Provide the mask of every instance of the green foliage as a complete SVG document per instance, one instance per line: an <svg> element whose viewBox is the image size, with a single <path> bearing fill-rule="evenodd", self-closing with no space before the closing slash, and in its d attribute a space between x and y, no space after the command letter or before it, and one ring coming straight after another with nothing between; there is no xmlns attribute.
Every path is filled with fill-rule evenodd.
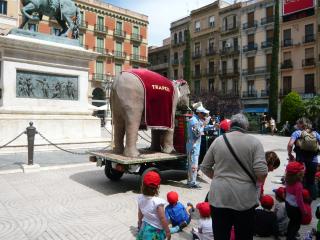
<svg viewBox="0 0 320 240"><path fill-rule="evenodd" d="M303 114L304 104L299 94L295 92L291 92L291 93L287 95L284 99L282 103L281 110L281 120L284 124L285 121L289 121L290 125L294 125L297 119Z"/></svg>
<svg viewBox="0 0 320 240"><path fill-rule="evenodd" d="M272 50L272 59L270 77L269 101L269 114L277 121L278 105L279 92L278 87L278 74L279 52L279 30L280 32L279 25L279 0L275 0L275 15L274 28L274 32Z"/></svg>
<svg viewBox="0 0 320 240"><path fill-rule="evenodd" d="M306 101L304 105L304 115L311 120L314 124L316 128L319 128L320 126L320 96L318 96Z"/></svg>
<svg viewBox="0 0 320 240"><path fill-rule="evenodd" d="M190 88L191 88L191 62L190 64L191 56L191 46L190 41L191 43L190 36L190 32L191 31L187 30L185 32L186 43L186 47L184 55L184 81L185 79L188 83Z"/></svg>

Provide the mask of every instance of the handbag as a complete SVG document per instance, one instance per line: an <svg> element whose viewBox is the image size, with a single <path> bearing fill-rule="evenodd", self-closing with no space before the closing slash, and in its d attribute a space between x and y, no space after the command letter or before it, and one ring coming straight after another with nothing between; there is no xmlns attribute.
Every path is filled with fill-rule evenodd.
<svg viewBox="0 0 320 240"><path fill-rule="evenodd" d="M236 154L229 141L227 138L226 134L223 134L223 138L229 150L230 151L234 158L238 163L243 170L249 177L252 181L255 186L256 186L256 181L255 179L249 171L243 164Z"/></svg>

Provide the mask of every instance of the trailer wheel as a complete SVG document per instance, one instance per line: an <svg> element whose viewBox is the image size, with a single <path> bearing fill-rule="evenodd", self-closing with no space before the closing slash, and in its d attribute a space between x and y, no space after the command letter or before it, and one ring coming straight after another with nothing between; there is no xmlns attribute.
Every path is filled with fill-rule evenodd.
<svg viewBox="0 0 320 240"><path fill-rule="evenodd" d="M124 173L125 172L121 172L116 170L112 168L111 162L106 162L105 169L105 173L106 177L110 179L112 181L116 181L120 180Z"/></svg>

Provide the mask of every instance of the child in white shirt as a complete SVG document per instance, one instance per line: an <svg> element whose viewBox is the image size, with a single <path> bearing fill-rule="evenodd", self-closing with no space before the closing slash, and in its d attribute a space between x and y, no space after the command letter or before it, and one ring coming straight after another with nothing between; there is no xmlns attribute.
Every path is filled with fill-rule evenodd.
<svg viewBox="0 0 320 240"><path fill-rule="evenodd" d="M208 202L201 202L203 203L198 203L196 207L199 211L200 217L198 225L198 227L192 229L193 239L196 240L212 240L213 238L213 231L212 226L211 211L210 206Z"/></svg>

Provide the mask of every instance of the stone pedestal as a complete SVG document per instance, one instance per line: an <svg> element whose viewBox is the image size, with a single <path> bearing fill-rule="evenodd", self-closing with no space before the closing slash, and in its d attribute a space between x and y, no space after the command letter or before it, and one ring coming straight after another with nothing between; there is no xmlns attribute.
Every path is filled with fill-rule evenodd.
<svg viewBox="0 0 320 240"><path fill-rule="evenodd" d="M1 71L0 88L1 92L0 101L0 145L4 144L26 129L29 122L33 120L35 128L51 141L74 148L80 148L106 145L107 140L101 137L100 119L92 116L92 111L88 110L88 63L99 55L77 46L37 39L19 35L10 34L6 36L0 36ZM26 136L23 136L9 146L15 146L25 150ZM46 142L38 136L36 136L35 144L45 146Z"/></svg>

